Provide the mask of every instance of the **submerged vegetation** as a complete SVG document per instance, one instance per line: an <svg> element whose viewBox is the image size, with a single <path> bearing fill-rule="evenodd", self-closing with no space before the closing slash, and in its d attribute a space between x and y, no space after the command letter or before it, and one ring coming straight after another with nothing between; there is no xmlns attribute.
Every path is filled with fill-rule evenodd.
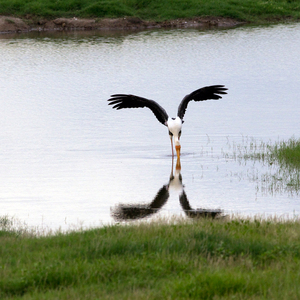
<svg viewBox="0 0 300 300"><path fill-rule="evenodd" d="M300 220L283 221L274 219L264 220L259 219L249 220L227 219L211 220L206 218L192 221L178 220L154 223L142 223L124 226L116 225L81 232L59 233L49 236L37 236L25 231L21 233L12 231L7 220L0 224L0 299L7 299L221 299L300 299Z"/></svg>
<svg viewBox="0 0 300 300"><path fill-rule="evenodd" d="M182 18L190 18L202 16L211 16L228 17L242 21L255 22L275 21L287 19L300 19L300 2L297 0L188 0L184 1L178 0L166 0L162 1L156 0L145 1L137 0L58 0L0 0L0 15L11 15L21 17L25 17L34 16L48 18L66 17L101 18L107 17L112 18L130 16L138 17L145 20L161 21Z"/></svg>

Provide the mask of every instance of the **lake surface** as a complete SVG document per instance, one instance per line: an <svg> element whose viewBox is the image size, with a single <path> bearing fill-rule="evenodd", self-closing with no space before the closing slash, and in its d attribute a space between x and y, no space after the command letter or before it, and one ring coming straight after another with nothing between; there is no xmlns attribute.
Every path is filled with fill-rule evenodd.
<svg viewBox="0 0 300 300"><path fill-rule="evenodd" d="M299 138L300 118L300 24L292 24L202 31L195 29L159 30L127 33L114 32L62 33L7 35L0 36L0 89L1 93L0 128L0 216L14 217L30 226L49 229L97 226L118 221L113 217L136 218L127 212L129 207L146 215L163 216L184 215L183 207L194 209L222 210L225 215L229 214L295 217L300 213L300 196L297 190L291 189L280 179L275 165L270 166L257 161L235 158L263 143L273 143L293 137ZM163 106L171 117L176 115L178 105L185 95L203 86L223 84L230 90L220 101L191 102L186 112L181 141L182 146L181 173L172 171L171 147L167 129L159 123L149 109L113 110L106 101L113 93L130 93L155 100ZM169 184L171 172L176 178ZM155 208L155 213L149 212L149 207Z"/></svg>

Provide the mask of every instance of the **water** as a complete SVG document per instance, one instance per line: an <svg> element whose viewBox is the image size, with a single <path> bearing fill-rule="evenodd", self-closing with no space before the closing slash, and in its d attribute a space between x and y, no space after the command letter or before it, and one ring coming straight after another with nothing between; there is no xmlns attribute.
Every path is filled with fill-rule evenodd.
<svg viewBox="0 0 300 300"><path fill-rule="evenodd" d="M223 210L223 214L295 216L300 212L300 197L297 191L289 191L284 184L271 182L275 166L263 165L259 162L238 160L233 157L240 146L249 147L249 143L274 142L299 136L300 120L300 104L298 92L300 79L300 23L262 27L243 27L232 29L203 31L194 29L145 31L141 32L104 34L98 32L61 34L0 36L0 89L1 93L0 128L0 214L15 217L29 226L54 229L81 226L98 226L114 222L113 213L122 207L147 208L161 188L165 193L154 216L169 216L183 214L182 203L187 200L191 209ZM185 95L200 87L223 83L229 90L222 100L188 104L181 138L182 146L181 167L182 187L178 179L176 188L165 191L162 186L168 185L171 173L179 177L172 167L171 150L167 129L156 120L150 110L142 109L116 111L107 105L107 99L113 93L129 93L156 100L164 107L170 116L176 116L178 104Z"/></svg>

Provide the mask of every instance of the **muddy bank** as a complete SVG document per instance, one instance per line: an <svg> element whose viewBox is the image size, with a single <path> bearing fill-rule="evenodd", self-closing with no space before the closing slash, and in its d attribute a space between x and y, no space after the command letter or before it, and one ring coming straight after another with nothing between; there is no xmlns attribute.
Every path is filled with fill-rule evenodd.
<svg viewBox="0 0 300 300"><path fill-rule="evenodd" d="M108 30L112 29L119 30L147 29L156 28L179 28L202 27L233 27L242 24L242 23L229 18L213 17L196 17L192 19L179 19L160 22L144 21L136 17L128 17L113 19L90 19L68 18L58 18L53 20L39 19L36 20L28 18L23 19L6 16L0 16L0 33L12 33L36 31L52 31L75 30Z"/></svg>

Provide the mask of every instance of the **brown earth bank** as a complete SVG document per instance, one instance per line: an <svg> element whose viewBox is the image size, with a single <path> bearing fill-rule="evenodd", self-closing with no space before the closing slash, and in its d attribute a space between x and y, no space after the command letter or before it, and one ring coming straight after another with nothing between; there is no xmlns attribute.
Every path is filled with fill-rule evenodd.
<svg viewBox="0 0 300 300"><path fill-rule="evenodd" d="M243 24L243 23L233 19L218 17L197 17L190 19L180 19L158 22L142 20L136 17L128 17L112 19L105 18L101 19L91 19L69 18L58 18L53 20L39 19L28 17L23 19L9 16L0 16L0 33L12 33L36 31L52 31L75 30L111 30L109 29L120 30L147 29L156 28L179 28L202 27L232 27Z"/></svg>

